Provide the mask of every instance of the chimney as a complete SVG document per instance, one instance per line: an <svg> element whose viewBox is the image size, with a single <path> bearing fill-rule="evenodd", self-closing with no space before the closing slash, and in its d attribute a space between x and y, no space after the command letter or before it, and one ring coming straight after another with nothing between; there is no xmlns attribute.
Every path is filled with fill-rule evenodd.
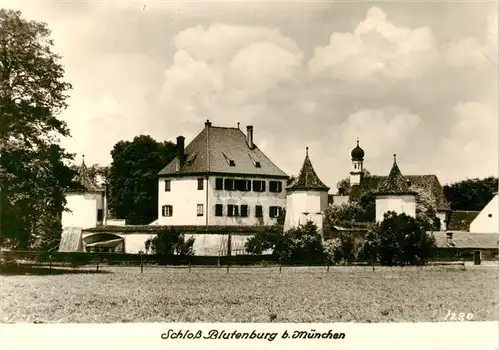
<svg viewBox="0 0 500 350"><path fill-rule="evenodd" d="M253 126L249 125L248 127L247 125L247 130L246 141L250 149L252 149L254 148L253 137Z"/></svg>
<svg viewBox="0 0 500 350"><path fill-rule="evenodd" d="M185 159L184 148L184 142L185 138L182 136L178 136L177 139L177 156L179 160L179 164L181 168L184 164Z"/></svg>
<svg viewBox="0 0 500 350"><path fill-rule="evenodd" d="M211 125L211 122L207 119L205 123L206 128L207 127L211 127L212 123Z"/></svg>

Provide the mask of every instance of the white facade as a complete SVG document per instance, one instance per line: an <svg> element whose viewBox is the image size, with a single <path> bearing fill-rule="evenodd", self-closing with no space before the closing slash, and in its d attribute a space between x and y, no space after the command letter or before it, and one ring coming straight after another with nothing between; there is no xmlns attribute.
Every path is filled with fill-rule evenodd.
<svg viewBox="0 0 500 350"><path fill-rule="evenodd" d="M385 212L393 211L399 214L404 213L409 216L416 217L416 199L414 195L378 195L376 198L376 221L379 222L383 221Z"/></svg>
<svg viewBox="0 0 500 350"><path fill-rule="evenodd" d="M499 212L498 201L498 192L492 199L481 211L475 219L471 222L469 231L473 233L499 233L499 226L498 216Z"/></svg>
<svg viewBox="0 0 500 350"><path fill-rule="evenodd" d="M207 177L186 176L184 177L159 177L159 192L158 219L154 224L163 225L223 225L228 226L235 225L239 226L256 225L274 225L277 221L277 216L271 217L271 207L279 207L278 212L286 206L286 196L285 191L286 181L281 179L258 178L230 176L211 176ZM253 180L265 181L265 192L255 192L252 187L250 191L226 190L216 189L216 179L251 180L253 185ZM281 191L277 193L270 191L270 181L281 182ZM237 206L237 215L233 216L228 215L230 210L229 206ZM262 207L262 217L257 217L257 206ZM242 216L242 205L247 207L247 216ZM169 190L166 190L165 181L170 181ZM199 179L203 182L203 186L199 188ZM216 205L220 208L216 213Z"/></svg>
<svg viewBox="0 0 500 350"><path fill-rule="evenodd" d="M98 218L98 214L100 210L102 211L104 206L102 193L70 193L66 195L67 205L67 209L70 211L64 211L62 214L62 225L63 229L67 227L76 227L85 228L94 227L99 223Z"/></svg>
<svg viewBox="0 0 500 350"><path fill-rule="evenodd" d="M343 204L348 204L349 202L349 196L339 195L333 195L332 197L331 195L331 200L332 200L330 204L339 206Z"/></svg>
<svg viewBox="0 0 500 350"><path fill-rule="evenodd" d="M284 231L297 227L304 224L309 221L315 223L319 231L322 231L323 221L323 214L328 205L328 192L324 191L302 190L295 190L288 194L286 202L286 216L284 226Z"/></svg>

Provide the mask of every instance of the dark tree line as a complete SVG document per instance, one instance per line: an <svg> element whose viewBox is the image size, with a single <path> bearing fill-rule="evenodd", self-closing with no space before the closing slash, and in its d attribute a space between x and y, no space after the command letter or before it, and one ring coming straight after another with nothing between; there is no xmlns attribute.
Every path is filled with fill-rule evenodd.
<svg viewBox="0 0 500 350"><path fill-rule="evenodd" d="M133 142L127 141L121 141L117 143L111 153L113 160L108 172L109 196L109 203L111 214L117 218L126 219L128 224L148 224L158 218L158 172L176 157L176 145L170 142L158 142L149 136L142 135L134 138Z"/></svg>
<svg viewBox="0 0 500 350"><path fill-rule="evenodd" d="M472 179L468 179L453 183L444 186L444 192L447 199L450 203L452 210L478 211L482 210L498 190L499 183L497 177L490 176L482 179L476 178Z"/></svg>

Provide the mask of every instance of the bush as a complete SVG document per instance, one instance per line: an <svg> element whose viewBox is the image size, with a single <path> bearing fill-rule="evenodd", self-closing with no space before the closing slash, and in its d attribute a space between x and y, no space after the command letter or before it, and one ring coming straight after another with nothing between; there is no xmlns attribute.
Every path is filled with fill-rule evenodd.
<svg viewBox="0 0 500 350"><path fill-rule="evenodd" d="M245 243L246 251L252 254L260 254L268 249L272 250L272 254L277 260L284 261L307 262L316 262L324 259L324 252L321 235L319 233L315 224L310 222L283 233L272 230L259 232Z"/></svg>
<svg viewBox="0 0 500 350"><path fill-rule="evenodd" d="M323 246L325 254L325 258L331 263L337 263L342 262L344 263L353 262L357 260L361 248L360 244L356 243L354 236L349 232L340 232L332 239L328 240L324 242Z"/></svg>
<svg viewBox="0 0 500 350"><path fill-rule="evenodd" d="M368 232L365 243L363 247L362 254L367 260L373 262L377 260L383 265L423 265L432 257L435 252L435 242L433 238L427 234L425 229L419 220L404 214L397 214L394 212L389 212L384 215L384 220L379 224L374 225Z"/></svg>
<svg viewBox="0 0 500 350"><path fill-rule="evenodd" d="M147 253L151 252L161 258L161 257L165 258L173 255L186 256L190 256L194 255L194 251L193 247L195 239L192 237L186 240L183 234L178 229L173 228L162 229L153 239L148 239L145 243L145 249Z"/></svg>

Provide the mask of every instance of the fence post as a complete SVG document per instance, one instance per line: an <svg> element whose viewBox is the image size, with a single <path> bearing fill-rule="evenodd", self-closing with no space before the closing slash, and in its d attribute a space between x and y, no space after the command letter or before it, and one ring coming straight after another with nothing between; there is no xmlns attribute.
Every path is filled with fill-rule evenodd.
<svg viewBox="0 0 500 350"><path fill-rule="evenodd" d="M52 270L52 255L49 255L49 274L51 274Z"/></svg>
<svg viewBox="0 0 500 350"><path fill-rule="evenodd" d="M278 263L279 267L279 272L281 275L282 269L281 262L279 259Z"/></svg>
<svg viewBox="0 0 500 350"><path fill-rule="evenodd" d="M329 271L330 263L328 260L327 265L327 274Z"/></svg>
<svg viewBox="0 0 500 350"><path fill-rule="evenodd" d="M191 259L189 259L188 267L189 269L189 273L191 273Z"/></svg>
<svg viewBox="0 0 500 350"><path fill-rule="evenodd" d="M143 255L141 251L140 254L140 261L141 269L141 273L143 273Z"/></svg>
<svg viewBox="0 0 500 350"><path fill-rule="evenodd" d="M99 267L100 257L99 260L97 260L96 272L99 272Z"/></svg>
<svg viewBox="0 0 500 350"><path fill-rule="evenodd" d="M229 261L226 266L226 271L228 275L229 272Z"/></svg>

